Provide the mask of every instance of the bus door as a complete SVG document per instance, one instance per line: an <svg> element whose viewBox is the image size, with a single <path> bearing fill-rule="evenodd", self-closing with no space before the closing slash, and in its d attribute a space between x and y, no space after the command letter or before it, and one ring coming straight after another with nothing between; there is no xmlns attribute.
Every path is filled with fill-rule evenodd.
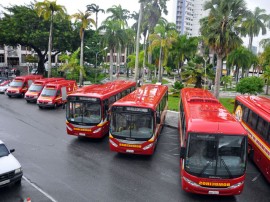
<svg viewBox="0 0 270 202"><path fill-rule="evenodd" d="M62 87L61 90L62 97L62 101L66 101L67 97L67 92L66 87Z"/></svg>

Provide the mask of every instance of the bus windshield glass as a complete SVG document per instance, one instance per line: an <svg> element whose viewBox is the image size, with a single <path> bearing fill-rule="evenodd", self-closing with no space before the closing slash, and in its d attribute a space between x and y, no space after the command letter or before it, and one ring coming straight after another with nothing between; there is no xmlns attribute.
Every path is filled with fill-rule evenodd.
<svg viewBox="0 0 270 202"><path fill-rule="evenodd" d="M149 140L153 135L153 118L151 114L152 113L138 112L119 112L121 111L113 113L111 121L111 131L112 135L116 138L123 139L146 140Z"/></svg>
<svg viewBox="0 0 270 202"><path fill-rule="evenodd" d="M101 103L99 99L95 98L91 99L93 100L83 100L69 101L67 104L67 111L66 116L67 120L72 122L76 124L89 125L95 125L101 122Z"/></svg>
<svg viewBox="0 0 270 202"><path fill-rule="evenodd" d="M10 83L10 87L12 87L17 88L22 86L23 84L23 82L21 81L15 81L17 80L13 81Z"/></svg>
<svg viewBox="0 0 270 202"><path fill-rule="evenodd" d="M231 135L221 135L193 134L189 135L186 157L185 162L185 170L189 173L196 176L200 177L213 178L232 178L236 177L241 176L245 173L246 167L246 158L247 138L243 136Z"/></svg>
<svg viewBox="0 0 270 202"><path fill-rule="evenodd" d="M56 95L56 89L44 88L42 91L41 96L48 97L52 97Z"/></svg>
<svg viewBox="0 0 270 202"><path fill-rule="evenodd" d="M38 85L32 84L28 90L30 92L40 92L42 89L42 85Z"/></svg>

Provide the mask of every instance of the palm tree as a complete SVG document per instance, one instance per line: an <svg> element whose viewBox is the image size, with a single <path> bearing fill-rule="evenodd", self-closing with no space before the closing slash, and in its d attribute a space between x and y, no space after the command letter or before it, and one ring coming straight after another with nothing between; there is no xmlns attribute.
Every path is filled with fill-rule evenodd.
<svg viewBox="0 0 270 202"><path fill-rule="evenodd" d="M204 75L204 68L202 63L197 63L194 61L190 61L183 67L183 71L181 73L182 78L185 80L186 80L186 84L195 84L194 88L202 88L202 78Z"/></svg>
<svg viewBox="0 0 270 202"><path fill-rule="evenodd" d="M95 21L96 23L96 29L97 31L98 21L98 13L100 12L105 13L105 10L100 8L99 6L93 3L89 5L87 5L87 11L89 11L95 13L96 17Z"/></svg>
<svg viewBox="0 0 270 202"><path fill-rule="evenodd" d="M265 35L267 31L266 29L266 25L265 23L269 20L270 16L264 13L267 11L265 9L261 9L258 7L257 6L253 12L250 11L248 12L246 17L242 24L243 30L242 34L244 36L248 35L249 37L249 50L251 50L252 49L253 37L257 37L260 33L260 31L262 35Z"/></svg>
<svg viewBox="0 0 270 202"><path fill-rule="evenodd" d="M107 9L106 12L107 13L111 13L111 15L106 18L106 20L110 20L119 21L120 24L123 29L128 25L127 20L128 20L130 15L128 14L130 13L129 10L125 9L123 9L121 5L116 6L115 4L114 6L111 6L113 7Z"/></svg>
<svg viewBox="0 0 270 202"><path fill-rule="evenodd" d="M249 69L251 65L253 57L252 58L253 53L246 48L242 46L238 48L229 53L227 57L227 65L228 67L232 67L234 66L236 67L235 72L236 83L238 83L239 73L239 69L242 68L242 79L244 76L244 70L245 68Z"/></svg>
<svg viewBox="0 0 270 202"><path fill-rule="evenodd" d="M171 53L172 53L175 63L175 64L178 68L178 75L180 75L180 71L179 71L183 65L185 59L192 58L196 54L198 45L198 41L199 41L197 37L187 37L187 35L181 35L179 36L178 36L176 41L173 45Z"/></svg>
<svg viewBox="0 0 270 202"><path fill-rule="evenodd" d="M50 20L50 29L48 47L48 77L51 77L51 61L52 43L53 29L53 25L54 15L56 15L58 13L63 16L65 15L66 11L65 7L57 4L56 1L57 0L53 1L45 0L42 2L36 2L35 4L35 8L39 16L43 16L45 20Z"/></svg>
<svg viewBox="0 0 270 202"><path fill-rule="evenodd" d="M99 30L100 30L104 31L103 38L102 36L103 43L107 45L107 46L110 51L110 78L111 82L113 79L112 74L113 76L113 53L115 49L115 48L119 46L119 44L124 44L124 42L126 38L126 33L125 31L121 29L121 24L119 21L109 20L105 20L99 28Z"/></svg>
<svg viewBox="0 0 270 202"><path fill-rule="evenodd" d="M242 17L246 15L246 5L244 0L236 0L232 1L224 0L212 0L206 2L204 6L205 10L209 9L209 16L201 20L201 31L205 44L209 46L210 49L214 50L217 56L217 63L215 81L214 95L217 99L219 96L220 80L222 68L222 61L226 54L232 50L240 46L243 42L241 38L237 35L238 25L241 23Z"/></svg>
<svg viewBox="0 0 270 202"><path fill-rule="evenodd" d="M158 81L161 82L162 78L162 65L166 66L167 62L169 49L172 47L173 42L175 42L177 38L178 34L176 30L175 25L174 23L169 23L165 21L165 22L166 23L162 22L155 27L155 29L154 34L150 34L149 38L151 42L150 47L151 49L155 48L159 48L160 52L159 54L158 77Z"/></svg>
<svg viewBox="0 0 270 202"><path fill-rule="evenodd" d="M92 13L88 11L87 11L84 13L80 11L79 12L72 15L72 17L76 19L76 21L79 21L80 23L80 37L81 41L80 56L80 65L81 69L79 79L79 84L82 85L83 83L83 59L84 41L84 37L85 29L86 29L90 28L91 24L94 24L95 26L95 22L94 19L90 18L90 17Z"/></svg>

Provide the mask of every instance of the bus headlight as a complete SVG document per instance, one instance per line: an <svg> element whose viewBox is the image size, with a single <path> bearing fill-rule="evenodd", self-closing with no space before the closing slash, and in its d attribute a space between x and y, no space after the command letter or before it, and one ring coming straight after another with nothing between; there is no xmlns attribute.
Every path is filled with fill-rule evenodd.
<svg viewBox="0 0 270 202"><path fill-rule="evenodd" d="M118 147L118 146L115 142L110 139L109 141L114 147Z"/></svg>
<svg viewBox="0 0 270 202"><path fill-rule="evenodd" d="M196 183L190 180L185 177L182 178L189 184L193 186L199 187L201 186Z"/></svg>
<svg viewBox="0 0 270 202"><path fill-rule="evenodd" d="M150 143L150 144L144 147L143 150L146 150L152 147L153 145L153 143Z"/></svg>
<svg viewBox="0 0 270 202"><path fill-rule="evenodd" d="M101 131L102 128L99 128L95 130L94 129L93 133L97 133Z"/></svg>
<svg viewBox="0 0 270 202"><path fill-rule="evenodd" d="M241 181L243 182L240 182L229 187L230 189L234 189L239 187L245 182Z"/></svg>

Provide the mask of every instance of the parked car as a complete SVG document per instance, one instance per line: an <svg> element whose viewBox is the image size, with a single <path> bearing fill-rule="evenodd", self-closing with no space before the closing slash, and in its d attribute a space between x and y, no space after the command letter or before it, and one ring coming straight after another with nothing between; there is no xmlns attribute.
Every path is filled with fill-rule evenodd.
<svg viewBox="0 0 270 202"><path fill-rule="evenodd" d="M32 69L31 74L37 74L38 73L38 69L37 68L33 68L35 69Z"/></svg>
<svg viewBox="0 0 270 202"><path fill-rule="evenodd" d="M22 168L20 163L18 161L12 154L15 150L15 149L8 150L5 144L0 139L0 188L12 184L17 183L15 184L20 184L23 174Z"/></svg>
<svg viewBox="0 0 270 202"><path fill-rule="evenodd" d="M0 94L1 94L5 93L8 87L9 87L9 82L10 84L11 80L4 80L6 81L2 81L0 84Z"/></svg>

